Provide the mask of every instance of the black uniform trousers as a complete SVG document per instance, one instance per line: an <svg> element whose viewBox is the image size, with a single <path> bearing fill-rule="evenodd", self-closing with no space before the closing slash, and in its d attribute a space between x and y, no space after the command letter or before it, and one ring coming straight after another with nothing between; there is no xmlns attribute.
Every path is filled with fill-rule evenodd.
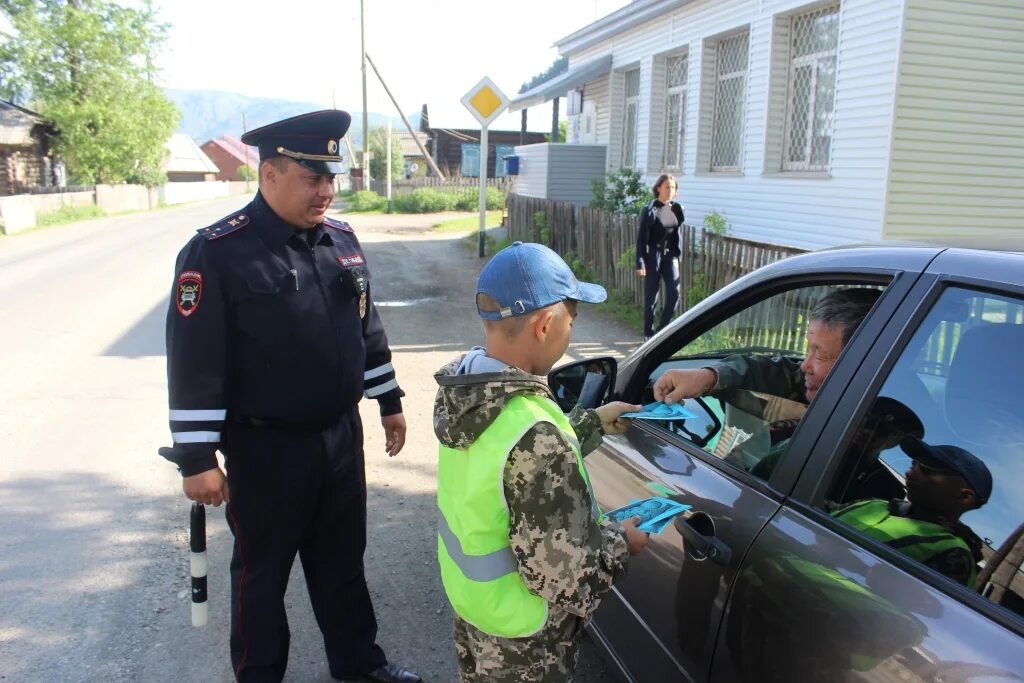
<svg viewBox="0 0 1024 683"><path fill-rule="evenodd" d="M385 655L375 643L377 626L364 574L363 557L366 541L366 496L362 431L358 411L352 408L333 425L318 431L229 420L223 442L230 496L226 518L235 538L231 567L232 595L231 655L236 679L244 683L282 680L287 664L290 635L283 598L296 552L300 558L316 620L323 635L330 671L335 678L355 678L387 663Z"/></svg>
<svg viewBox="0 0 1024 683"><path fill-rule="evenodd" d="M665 296L662 309L659 330L667 325L671 320L679 299L680 275L679 258L668 255L644 259L646 273L644 287L644 337L650 337L655 333L654 324L655 310L658 300L661 281L665 282Z"/></svg>

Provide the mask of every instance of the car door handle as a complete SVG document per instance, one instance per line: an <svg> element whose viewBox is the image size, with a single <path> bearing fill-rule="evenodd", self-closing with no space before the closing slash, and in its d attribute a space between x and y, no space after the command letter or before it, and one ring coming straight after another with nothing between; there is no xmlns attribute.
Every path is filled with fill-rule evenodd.
<svg viewBox="0 0 1024 683"><path fill-rule="evenodd" d="M722 565L727 565L731 562L732 552L730 547L712 534L706 535L696 528L692 522L705 521L710 522L710 518L705 513L695 513L686 518L676 517L674 524L688 546L691 553L695 559L701 560L706 558ZM701 524L702 527L708 524Z"/></svg>

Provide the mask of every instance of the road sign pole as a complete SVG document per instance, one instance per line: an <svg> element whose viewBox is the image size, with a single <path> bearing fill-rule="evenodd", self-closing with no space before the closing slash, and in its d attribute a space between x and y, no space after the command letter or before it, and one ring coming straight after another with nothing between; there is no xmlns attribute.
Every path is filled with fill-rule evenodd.
<svg viewBox="0 0 1024 683"><path fill-rule="evenodd" d="M479 122L481 126L479 157L479 212L478 257L485 257L486 190L489 166L488 161L489 157L488 128L489 124L508 107L509 100L491 80L485 77L462 98L462 103Z"/></svg>
<svg viewBox="0 0 1024 683"><path fill-rule="evenodd" d="M479 175L480 179L479 194L479 226L478 249L478 257L485 257L485 251L486 196L488 161L488 128L485 123L481 128L480 151L480 164Z"/></svg>

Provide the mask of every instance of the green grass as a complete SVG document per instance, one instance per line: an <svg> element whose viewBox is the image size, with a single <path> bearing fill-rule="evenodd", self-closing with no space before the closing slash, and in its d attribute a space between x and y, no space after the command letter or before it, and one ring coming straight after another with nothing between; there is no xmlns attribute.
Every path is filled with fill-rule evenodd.
<svg viewBox="0 0 1024 683"><path fill-rule="evenodd" d="M84 206L65 206L56 211L46 213L42 213L37 216L36 227L44 227L104 216L106 213L100 207L93 205L88 205Z"/></svg>
<svg viewBox="0 0 1024 683"><path fill-rule="evenodd" d="M484 232L485 242L484 249L486 257L492 256L499 251L503 249L511 244L511 240L507 238L500 240L496 240L491 234ZM465 248L476 254L479 250L479 238L478 233L474 232L462 237L462 243Z"/></svg>
<svg viewBox="0 0 1024 683"><path fill-rule="evenodd" d="M628 290L620 289L611 289L608 293L608 298L606 302L597 306L597 311L639 332L643 331L643 317L642 306L638 306L633 300Z"/></svg>
<svg viewBox="0 0 1024 683"><path fill-rule="evenodd" d="M479 213L474 214L463 217L445 220L435 224L432 229L436 232L451 232L471 230L477 230L479 223ZM489 227L493 227L500 225L502 212L500 210L486 211L485 225Z"/></svg>

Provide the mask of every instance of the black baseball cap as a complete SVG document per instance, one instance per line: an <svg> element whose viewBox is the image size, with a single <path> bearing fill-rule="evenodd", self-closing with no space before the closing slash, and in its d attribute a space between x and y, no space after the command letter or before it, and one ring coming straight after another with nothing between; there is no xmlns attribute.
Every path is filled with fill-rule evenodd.
<svg viewBox="0 0 1024 683"><path fill-rule="evenodd" d="M985 504L991 496L993 484L991 473L982 460L962 448L951 445L931 445L914 436L907 436L901 443L901 449L912 459L921 461L925 464L952 471L962 476L975 493L979 506Z"/></svg>

